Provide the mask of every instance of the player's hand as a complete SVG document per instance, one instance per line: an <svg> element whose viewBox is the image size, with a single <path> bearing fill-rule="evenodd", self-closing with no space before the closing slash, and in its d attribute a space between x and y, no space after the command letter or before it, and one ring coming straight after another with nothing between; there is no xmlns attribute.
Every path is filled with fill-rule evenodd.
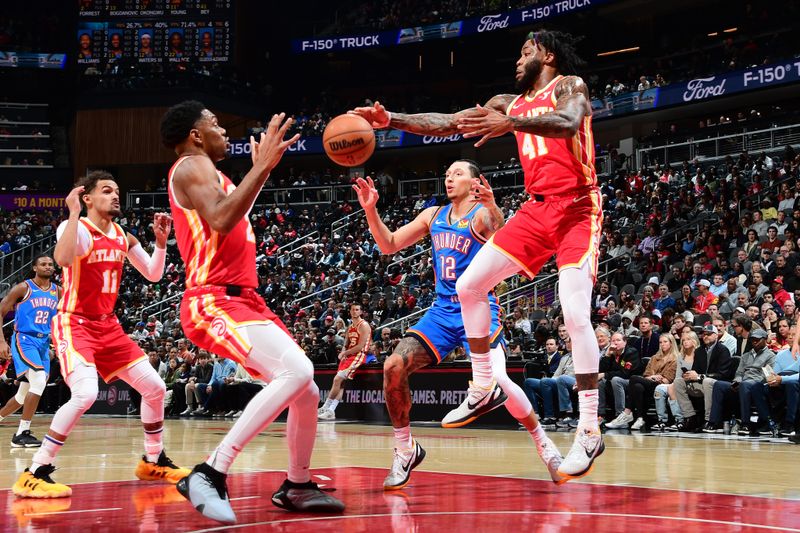
<svg viewBox="0 0 800 533"><path fill-rule="evenodd" d="M351 187L356 191L360 205L365 209L374 207L376 205L379 198L379 194L371 177L367 176L366 180L362 178L357 178L356 183Z"/></svg>
<svg viewBox="0 0 800 533"><path fill-rule="evenodd" d="M495 205L495 200L493 191L489 183L482 174L477 178L473 178L472 182L472 193L475 199L485 206Z"/></svg>
<svg viewBox="0 0 800 533"><path fill-rule="evenodd" d="M0 341L0 360L6 360L10 359L10 348L7 342L5 341Z"/></svg>
<svg viewBox="0 0 800 533"><path fill-rule="evenodd" d="M493 109L478 105L469 116L463 116L458 119L457 124L458 130L463 134L464 138L482 137L473 146L480 147L491 138L501 136L509 132L513 131L513 124L510 117Z"/></svg>
<svg viewBox="0 0 800 533"><path fill-rule="evenodd" d="M155 234L156 244L159 248L165 248L167 239L172 229L172 219L170 215L165 213L155 213L154 218L153 229Z"/></svg>
<svg viewBox="0 0 800 533"><path fill-rule="evenodd" d="M84 191L86 187L80 186L72 189L66 198L65 202L68 208L70 215L76 214L80 214L82 208L80 198Z"/></svg>
<svg viewBox="0 0 800 533"><path fill-rule="evenodd" d="M259 166L266 172L270 172L280 161L285 151L298 140L300 139L300 133L296 134L288 139L284 139L288 130L295 121L291 118L284 120L286 113L280 113L272 117L265 132L262 132L257 142L253 136L250 137L251 151L251 156L254 167Z"/></svg>
<svg viewBox="0 0 800 533"><path fill-rule="evenodd" d="M366 120L376 129L381 129L389 127L390 121L390 114L383 105L376 101L372 107L358 107L346 113L360 116Z"/></svg>

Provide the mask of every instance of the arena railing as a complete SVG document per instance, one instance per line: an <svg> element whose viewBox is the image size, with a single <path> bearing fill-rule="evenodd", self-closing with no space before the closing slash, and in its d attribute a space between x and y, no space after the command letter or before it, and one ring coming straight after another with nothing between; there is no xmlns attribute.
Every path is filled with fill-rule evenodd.
<svg viewBox="0 0 800 533"><path fill-rule="evenodd" d="M42 253L50 253L55 245L55 232L42 238L30 244L4 255L0 256L0 283L6 283L13 285L21 281L30 270L33 258Z"/></svg>
<svg viewBox="0 0 800 533"><path fill-rule="evenodd" d="M683 161L692 161L696 159L706 160L741 154L744 150L750 152L780 149L788 145L795 145L800 144L800 124L790 125L704 139L695 139L679 143L636 149L636 156L637 168L659 164L663 166Z"/></svg>

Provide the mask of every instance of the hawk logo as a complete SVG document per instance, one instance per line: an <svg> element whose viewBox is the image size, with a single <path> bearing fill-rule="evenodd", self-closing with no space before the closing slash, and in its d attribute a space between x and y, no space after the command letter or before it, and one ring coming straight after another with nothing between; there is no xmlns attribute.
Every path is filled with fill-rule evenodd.
<svg viewBox="0 0 800 533"><path fill-rule="evenodd" d="M211 329L214 334L219 337L224 337L227 331L227 324L225 320L217 316L211 323Z"/></svg>

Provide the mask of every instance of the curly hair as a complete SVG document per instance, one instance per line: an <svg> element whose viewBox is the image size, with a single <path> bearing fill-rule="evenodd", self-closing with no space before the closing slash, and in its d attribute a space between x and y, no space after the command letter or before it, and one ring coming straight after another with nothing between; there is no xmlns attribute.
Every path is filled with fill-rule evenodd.
<svg viewBox="0 0 800 533"><path fill-rule="evenodd" d="M207 107L202 103L195 100L188 100L175 105L168 110L161 119L160 128L162 142L167 148L172 149L186 139L191 131L202 117L202 111Z"/></svg>
<svg viewBox="0 0 800 533"><path fill-rule="evenodd" d="M81 195L81 203L85 205L82 195L91 194L96 187L98 182L104 180L116 181L113 175L104 170L95 170L90 172L85 176L81 177L75 184L75 187L84 187L84 191Z"/></svg>
<svg viewBox="0 0 800 533"><path fill-rule="evenodd" d="M584 37L576 37L564 32L548 30L543 29L538 31L533 31L528 34L528 39L535 43L539 44L548 51L553 53L556 58L556 66L559 72L564 75L576 75L579 69L587 64L577 55L576 46Z"/></svg>

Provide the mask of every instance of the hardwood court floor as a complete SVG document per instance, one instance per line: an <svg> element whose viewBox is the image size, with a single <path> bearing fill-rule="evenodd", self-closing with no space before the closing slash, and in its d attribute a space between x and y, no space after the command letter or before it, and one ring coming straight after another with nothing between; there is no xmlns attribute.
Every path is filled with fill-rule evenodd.
<svg viewBox="0 0 800 533"><path fill-rule="evenodd" d="M230 479L231 498L242 529L256 531L431 531L435 529L489 531L521 526L530 531L578 530L623 531L631 529L729 531L800 530L800 446L732 438L681 438L635 434L605 434L606 450L590 477L558 487L551 483L527 433L513 430L414 428L414 435L429 453L402 492L384 495L382 481L391 460L392 434L388 427L327 421L320 424L313 464L315 480L335 489L349 507L343 517L311 517L286 513L272 506L268 498L282 480L287 458L283 424L277 424L256 438L236 461ZM41 531L45 530L188 531L219 527L213 522L202 518L172 487L137 481L132 473L142 451L142 428L135 418L86 417L76 428L57 459L55 479L73 486L72 498L50 501L17 500L8 490L19 472L29 465L34 450L11 449L7 443L17 423L16 417L0 423L0 531ZM183 419L166 422L165 441L169 457L187 468L203 459L230 427L231 420ZM572 433L550 432L564 454L572 441ZM34 419L34 434L43 436L50 418Z"/></svg>

